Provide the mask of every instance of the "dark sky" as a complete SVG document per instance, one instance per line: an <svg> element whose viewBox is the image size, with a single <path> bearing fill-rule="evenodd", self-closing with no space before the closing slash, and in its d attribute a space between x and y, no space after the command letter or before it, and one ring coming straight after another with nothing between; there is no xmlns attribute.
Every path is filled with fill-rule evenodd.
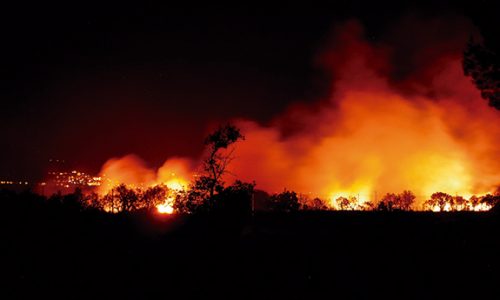
<svg viewBox="0 0 500 300"><path fill-rule="evenodd" d="M425 15L456 14L469 16L487 36L498 36L496 9L490 1L471 1L462 6L450 1L437 4L427 1L409 4L374 1L333 1L324 7L302 4L271 7L267 5L217 6L201 7L194 3L177 6L149 6L123 3L92 5L87 2L51 5L22 3L17 6L3 7L0 15L1 41L1 104L2 136L0 151L0 178L35 179L46 170L48 158L65 159L71 165L95 173L109 157L135 153L152 165L159 165L170 155L196 156L200 151L207 126L235 117L246 117L265 123L295 101L315 101L328 93L328 76L313 62L334 24L350 18L358 18L364 23L370 37L375 40L396 19L409 12Z"/></svg>

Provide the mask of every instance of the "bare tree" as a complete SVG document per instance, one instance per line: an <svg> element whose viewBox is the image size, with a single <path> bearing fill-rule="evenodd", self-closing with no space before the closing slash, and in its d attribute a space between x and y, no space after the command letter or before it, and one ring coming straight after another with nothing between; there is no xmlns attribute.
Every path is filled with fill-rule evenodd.
<svg viewBox="0 0 500 300"><path fill-rule="evenodd" d="M199 177L199 183L206 187L210 198L212 198L216 191L216 189L223 186L222 177L227 171L227 166L233 158L233 153L234 149L227 149L239 140L244 140L244 137L241 133L239 128L231 124L228 124L219 128L208 136L205 141L205 144L208 148L208 154L203 163L203 169L205 174Z"/></svg>
<svg viewBox="0 0 500 300"><path fill-rule="evenodd" d="M202 166L202 173L192 182L188 191L179 193L176 197L174 207L178 212L189 213L214 210L215 205L214 201L220 201L214 196L224 191L223 175L228 172L227 168L233 157L234 148L230 147L240 140L244 140L244 137L236 126L229 124L220 127L212 133L206 138L205 143L207 153Z"/></svg>

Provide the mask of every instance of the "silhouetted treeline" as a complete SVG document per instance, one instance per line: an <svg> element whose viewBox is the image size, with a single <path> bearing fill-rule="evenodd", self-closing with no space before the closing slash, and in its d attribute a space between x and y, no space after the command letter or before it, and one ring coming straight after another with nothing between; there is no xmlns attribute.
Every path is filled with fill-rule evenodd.
<svg viewBox="0 0 500 300"><path fill-rule="evenodd" d="M256 211L283 212L340 210L367 211L403 211L418 210L441 211L485 211L500 205L500 195L495 193L482 196L473 196L468 199L458 195L454 196L441 192L435 193L419 207L415 202L415 195L410 191L404 191L398 194L388 193L378 201L362 201L355 196L347 197L340 196L329 201L319 198L297 193L293 191L285 190L281 193L271 194L255 189L255 184L236 181L232 184L227 186L219 185L211 197L204 187L192 187L186 190L177 190L171 189L164 185L153 186L146 189L130 188L122 184L112 189L106 194L102 196L96 193L84 194L78 187L73 193L64 195L57 193L49 197L37 196L39 205L43 204L51 207L74 211L87 210L95 210L110 213L117 213L145 211L157 211L159 205L168 205L172 207L174 213L189 214L237 215L246 218Z"/></svg>
<svg viewBox="0 0 500 300"><path fill-rule="evenodd" d="M263 191L257 191L255 182L250 183L236 180L230 186L223 180L228 172L227 168L233 157L234 147L236 143L245 138L237 127L231 124L227 124L218 128L205 139L206 152L202 164L200 172L186 189L173 189L164 184L144 188L133 188L123 184L113 187L103 195L95 193L82 193L81 189L76 189L74 193L68 195L54 194L46 200L48 204L56 207L63 205L69 209L76 210L87 209L115 213L127 213L139 211L150 211L160 208L169 213L174 212L184 214L206 214L234 216L244 219L257 210L288 213L298 211L337 210L368 211L372 210L389 211L427 210L436 211L484 211L496 206L500 201L500 193L482 196L473 196L468 199L458 196L453 196L439 191L433 194L421 206L417 206L415 194L407 189L399 194L388 193L379 200L362 199L357 196L338 196L327 199L318 198L288 190L270 195Z"/></svg>
<svg viewBox="0 0 500 300"><path fill-rule="evenodd" d="M311 299L342 298L368 299L372 298L439 299L466 297L472 299L497 299L496 284L500 278L498 252L499 216L493 213L479 214L468 212L442 214L427 212L406 213L325 211L305 208L305 203L321 209L320 200L307 198L290 191L263 197L271 208L268 212L260 210L243 222L201 213L164 218L142 209L128 212L108 213L80 205L81 193L43 197L30 192L18 193L0 190L0 223L2 275L2 299L153 299L164 298L189 299L211 298L250 299ZM247 197L245 186L237 185L226 191L232 197ZM234 211L231 201L217 209ZM222 192L214 194L228 201L230 197ZM458 289L456 284L465 280L467 284ZM273 213L290 212L302 209L299 213Z"/></svg>

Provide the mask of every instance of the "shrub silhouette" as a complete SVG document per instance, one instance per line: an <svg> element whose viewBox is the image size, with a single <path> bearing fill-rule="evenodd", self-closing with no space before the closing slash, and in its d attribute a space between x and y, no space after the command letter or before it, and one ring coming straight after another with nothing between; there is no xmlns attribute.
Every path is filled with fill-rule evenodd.
<svg viewBox="0 0 500 300"><path fill-rule="evenodd" d="M281 193L272 195L270 198L270 207L272 211L281 212L291 212L299 210L300 205L297 194L295 192L286 190Z"/></svg>

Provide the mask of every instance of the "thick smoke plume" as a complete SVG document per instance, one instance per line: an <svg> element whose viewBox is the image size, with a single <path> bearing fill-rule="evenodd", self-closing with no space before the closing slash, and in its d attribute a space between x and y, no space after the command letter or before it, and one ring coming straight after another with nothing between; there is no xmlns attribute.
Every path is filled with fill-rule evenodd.
<svg viewBox="0 0 500 300"><path fill-rule="evenodd" d="M384 193L411 190L417 195L418 206L431 194L438 191L467 196L492 192L500 182L499 141L500 133L500 112L489 107L469 79L464 76L461 64L462 52L472 28L465 19L453 18L448 23L440 20L429 20L427 25L409 18L389 36L396 37L404 32L410 41L404 45L391 43L391 39L373 44L366 39L363 28L358 22L352 21L336 28L326 50L317 59L332 74L331 93L329 99L318 101L311 107L295 105L267 125L259 124L250 120L235 120L247 139L237 145L234 160L229 167L233 175L228 175L227 181L234 177L247 181L256 181L258 188L271 192L280 192L285 188L329 199L341 196L357 196L362 200L378 200ZM146 168L136 157L127 158L107 162L102 172L116 174L118 180L126 182L161 182L161 173ZM182 159L178 172L189 177L193 169L187 160ZM168 160L163 169L172 162Z"/></svg>

